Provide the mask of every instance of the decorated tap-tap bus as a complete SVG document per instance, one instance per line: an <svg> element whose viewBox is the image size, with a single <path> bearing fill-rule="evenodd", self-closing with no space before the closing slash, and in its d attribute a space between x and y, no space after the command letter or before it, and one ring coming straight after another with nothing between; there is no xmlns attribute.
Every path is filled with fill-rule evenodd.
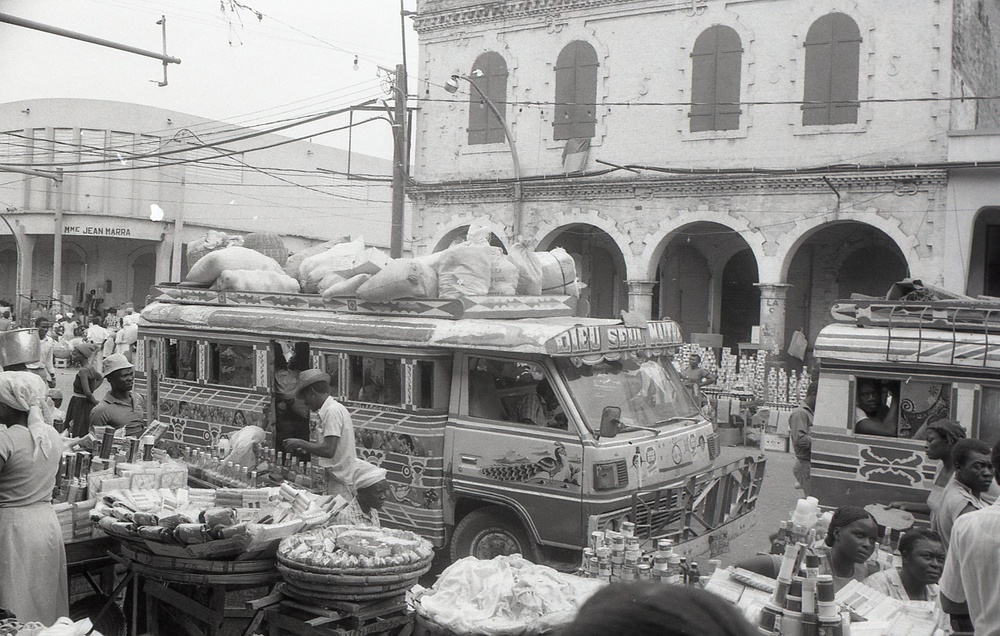
<svg viewBox="0 0 1000 636"><path fill-rule="evenodd" d="M250 423L270 428L275 422L276 374L285 351L292 350L332 377L333 396L349 409L355 429L358 456L387 468L392 488L381 516L384 525L416 530L456 557L474 555L484 558L518 552L540 561L573 563L593 531L632 521L643 541L668 538L693 555L724 549L726 537L750 526L764 467L762 458L744 458L725 466L718 465L719 441L671 363L672 352L682 343L678 325L671 321L639 322L575 317L571 297L487 297L371 303L313 295L236 293L163 285L142 313L138 358L152 417L171 425L165 438L182 444L206 446Z"/></svg>
<svg viewBox="0 0 1000 636"><path fill-rule="evenodd" d="M812 439L812 480L814 493L824 505L887 503L895 501L925 502L939 465L926 457L922 428L939 419L957 420L971 437L982 439L992 446L1000 437L1000 302L971 300L919 301L841 301L832 308L837 322L821 330L815 344L815 354L821 365Z"/></svg>

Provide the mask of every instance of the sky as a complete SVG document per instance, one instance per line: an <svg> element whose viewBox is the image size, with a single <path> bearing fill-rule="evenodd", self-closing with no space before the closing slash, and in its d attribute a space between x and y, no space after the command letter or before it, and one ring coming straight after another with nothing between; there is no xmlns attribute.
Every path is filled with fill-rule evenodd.
<svg viewBox="0 0 1000 636"><path fill-rule="evenodd" d="M166 52L182 61L168 66L166 87L156 85L163 80L163 64L158 60L0 22L0 103L41 98L87 98L139 103L246 126L256 126L342 107L374 98L390 100L379 66L393 70L402 60L400 0L76 0L0 0L1 13L162 53L163 35L157 20L166 15ZM352 150L384 158L392 156L392 140L388 122L381 120L354 128ZM411 87L416 85L417 41L410 18L406 18L406 53ZM347 114L306 127L290 129L283 134L298 136L348 123ZM347 149L348 135L344 131L313 137L313 142ZM415 0L404 0L406 10L415 9Z"/></svg>

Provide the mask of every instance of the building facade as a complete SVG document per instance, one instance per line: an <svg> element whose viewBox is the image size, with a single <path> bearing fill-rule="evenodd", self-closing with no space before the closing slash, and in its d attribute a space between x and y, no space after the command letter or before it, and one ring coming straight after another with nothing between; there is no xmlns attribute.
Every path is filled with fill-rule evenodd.
<svg viewBox="0 0 1000 636"><path fill-rule="evenodd" d="M0 299L15 301L23 315L31 302L46 304L56 288L64 305L87 306L96 296L104 309L129 302L142 307L151 284L181 279L187 268L185 245L213 230L236 234L276 232L291 251L338 237L363 235L368 245L389 246L391 162L329 147L183 114L139 105L95 100L47 99L0 104L0 212L8 224L0 224ZM55 210L63 214L61 280L53 284ZM50 174L62 168L63 181L5 170L4 166Z"/></svg>
<svg viewBox="0 0 1000 636"><path fill-rule="evenodd" d="M501 243L523 240L542 250L560 246L576 256L594 316L616 316L623 309L678 319L686 333L721 333L727 346L748 342L758 327L762 345L780 352L796 329L812 339L829 320L830 301L857 293L883 296L893 281L909 276L959 291L974 290L971 257L1000 200L994 168L951 163L981 153L997 159L1000 95L1000 6L981 0L825 0L817 3L792 0L420 0L415 25L420 37L419 111L412 176L415 252L431 252L446 246L474 220L488 220ZM452 75L461 89L454 95L445 88Z"/></svg>

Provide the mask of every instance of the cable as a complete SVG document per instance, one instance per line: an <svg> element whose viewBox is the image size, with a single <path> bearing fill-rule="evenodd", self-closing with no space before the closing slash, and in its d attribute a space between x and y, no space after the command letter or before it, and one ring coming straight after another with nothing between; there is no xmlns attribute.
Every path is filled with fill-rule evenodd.
<svg viewBox="0 0 1000 636"><path fill-rule="evenodd" d="M964 96L884 98L861 98L854 100L826 100L818 101L796 100L770 100L727 102L716 101L710 102L679 101L675 102L646 102L642 101L628 102L603 101L599 102L575 102L541 101L536 100L522 101L492 100L498 105L509 106L546 107L553 106L611 106L634 107L647 106L670 107L713 106L760 106L777 105L781 106L794 105L838 105L847 106L859 104L944 102L979 101L1000 100L1000 94L990 96ZM455 99L412 96L411 101L435 103L458 103ZM458 90L458 94L468 96L472 93Z"/></svg>

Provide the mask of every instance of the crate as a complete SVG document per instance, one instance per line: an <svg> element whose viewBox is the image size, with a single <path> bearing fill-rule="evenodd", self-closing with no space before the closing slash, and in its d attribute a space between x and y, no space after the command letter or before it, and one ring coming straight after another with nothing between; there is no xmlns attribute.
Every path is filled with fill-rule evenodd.
<svg viewBox="0 0 1000 636"><path fill-rule="evenodd" d="M329 607L319 607L285 598L272 605L259 608L262 612L262 622L266 624L268 636L295 636L306 634L313 636L355 636L370 635L400 636L413 632L413 614L408 611L403 594L390 599L368 603L350 603L334 604ZM257 609L254 602L248 602L248 608Z"/></svg>
<svg viewBox="0 0 1000 636"><path fill-rule="evenodd" d="M781 435L765 432L762 441L761 446L762 450L775 451L785 453L789 452L789 437L786 435Z"/></svg>

